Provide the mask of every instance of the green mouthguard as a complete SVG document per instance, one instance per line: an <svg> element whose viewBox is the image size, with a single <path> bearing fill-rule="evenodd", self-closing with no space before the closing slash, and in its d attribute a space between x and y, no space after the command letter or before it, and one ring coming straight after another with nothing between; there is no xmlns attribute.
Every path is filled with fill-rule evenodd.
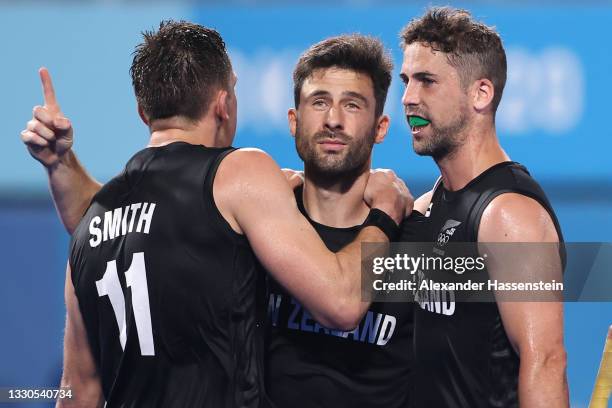
<svg viewBox="0 0 612 408"><path fill-rule="evenodd" d="M418 116L410 116L409 119L409 123L411 127L417 127L424 126L430 123L430 121L426 119L422 118Z"/></svg>

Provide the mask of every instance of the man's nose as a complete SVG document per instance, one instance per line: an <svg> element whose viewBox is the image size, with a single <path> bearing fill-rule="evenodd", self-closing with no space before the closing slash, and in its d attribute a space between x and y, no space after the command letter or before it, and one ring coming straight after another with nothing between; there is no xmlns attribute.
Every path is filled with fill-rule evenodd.
<svg viewBox="0 0 612 408"><path fill-rule="evenodd" d="M340 108L333 105L328 111L325 120L325 127L330 130L334 131L335 130L343 130L343 114Z"/></svg>

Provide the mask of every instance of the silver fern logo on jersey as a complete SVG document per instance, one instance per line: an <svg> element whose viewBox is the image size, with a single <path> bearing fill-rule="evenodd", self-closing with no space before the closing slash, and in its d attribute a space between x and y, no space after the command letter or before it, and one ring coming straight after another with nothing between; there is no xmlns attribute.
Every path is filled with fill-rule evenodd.
<svg viewBox="0 0 612 408"><path fill-rule="evenodd" d="M441 248L445 246L449 241L454 234L458 226L461 225L461 222L452 219L448 219L445 223L441 229L437 239L437 246Z"/></svg>

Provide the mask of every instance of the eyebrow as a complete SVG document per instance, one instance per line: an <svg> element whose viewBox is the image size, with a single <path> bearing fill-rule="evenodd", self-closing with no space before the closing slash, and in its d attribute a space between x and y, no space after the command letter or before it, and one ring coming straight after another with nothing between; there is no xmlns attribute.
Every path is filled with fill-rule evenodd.
<svg viewBox="0 0 612 408"><path fill-rule="evenodd" d="M362 101L366 106L368 105L368 101L366 97L361 94L357 92L351 91L346 91L342 93L344 97L345 96L346 96L358 99Z"/></svg>
<svg viewBox="0 0 612 408"><path fill-rule="evenodd" d="M323 96L330 96L330 93L326 91L322 90L316 90L307 95L307 99L308 98Z"/></svg>
<svg viewBox="0 0 612 408"><path fill-rule="evenodd" d="M366 106L368 105L368 101L366 97L359 93L354 91L346 91L342 92L342 97L349 97L361 100ZM321 96L328 97L332 95L327 91L323 90L322 90L315 90L307 96L308 99L316 97L323 97Z"/></svg>
<svg viewBox="0 0 612 408"><path fill-rule="evenodd" d="M416 73L412 75L415 79L420 80L426 79L430 77L432 78L436 78L438 76L428 71L421 71ZM409 81L409 76L404 73L400 73L400 75L399 75L401 79L404 83L408 83Z"/></svg>
<svg viewBox="0 0 612 408"><path fill-rule="evenodd" d="M428 71L423 71L413 74L413 77L419 80L425 79L429 77L430 77L434 78L438 76Z"/></svg>

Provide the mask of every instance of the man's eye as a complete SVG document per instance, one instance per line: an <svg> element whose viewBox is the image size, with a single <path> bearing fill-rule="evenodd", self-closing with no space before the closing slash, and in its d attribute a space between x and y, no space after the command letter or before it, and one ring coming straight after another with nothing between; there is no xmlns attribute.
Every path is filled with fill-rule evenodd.
<svg viewBox="0 0 612 408"><path fill-rule="evenodd" d="M422 81L425 85L430 85L434 83L435 81L432 80L428 78L423 78Z"/></svg>
<svg viewBox="0 0 612 408"><path fill-rule="evenodd" d="M324 107L326 106L326 102L323 100L315 100L314 102L313 100L312 106L317 107Z"/></svg>
<svg viewBox="0 0 612 408"><path fill-rule="evenodd" d="M357 104L352 102L350 102L346 104L346 107L352 110L358 109L361 107Z"/></svg>

